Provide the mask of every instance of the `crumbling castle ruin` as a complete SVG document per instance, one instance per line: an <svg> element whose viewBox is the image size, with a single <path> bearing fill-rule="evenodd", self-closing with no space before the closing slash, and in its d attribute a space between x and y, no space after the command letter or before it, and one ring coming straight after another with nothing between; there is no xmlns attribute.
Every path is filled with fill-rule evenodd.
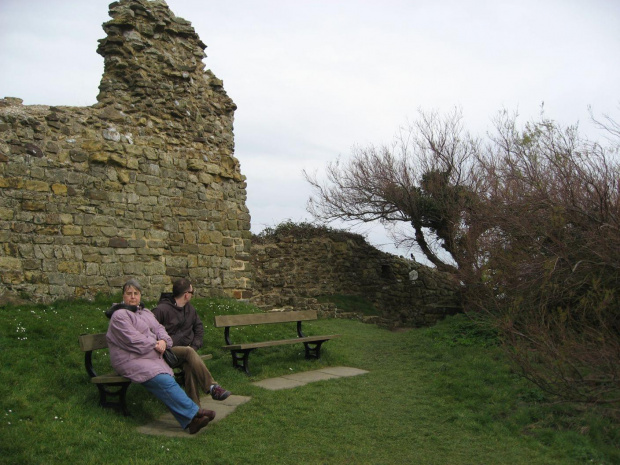
<svg viewBox="0 0 620 465"><path fill-rule="evenodd" d="M189 276L204 295L246 297L249 288L250 216L245 204L246 183L234 154L233 115L236 106L223 89L222 82L204 67L205 47L189 22L174 15L163 1L123 0L110 4L110 20L102 26L107 34L96 51L105 58L98 103L90 107L23 106L18 98L0 99L0 294L18 294L40 302L60 298L87 297L116 290L129 275L140 279L149 295L158 294L176 276Z"/></svg>
<svg viewBox="0 0 620 465"><path fill-rule="evenodd" d="M380 323L390 326L431 324L459 306L453 283L439 272L378 251L362 241L315 238L305 241L288 240L251 246L250 214L246 206L246 183L234 154L233 119L236 106L223 89L223 84L203 63L205 47L189 22L174 15L163 0L121 0L110 5L110 20L102 26L107 35L96 50L104 57L104 71L96 104L90 107L24 106L19 98L0 98L0 298L46 302L69 298L87 298L116 291L128 277L137 277L144 286L146 299L155 299L177 277L190 277L200 296L224 296L249 300L265 309L314 308L330 313L331 306L318 304L315 297L327 294L361 294L381 311Z"/></svg>

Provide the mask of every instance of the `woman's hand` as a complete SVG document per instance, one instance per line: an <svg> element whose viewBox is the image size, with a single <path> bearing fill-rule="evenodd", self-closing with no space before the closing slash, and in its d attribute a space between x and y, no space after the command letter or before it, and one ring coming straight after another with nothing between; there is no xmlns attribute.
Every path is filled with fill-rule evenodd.
<svg viewBox="0 0 620 465"><path fill-rule="evenodd" d="M163 354L166 349L167 345L165 341L163 340L159 340L156 344L155 349L158 353Z"/></svg>

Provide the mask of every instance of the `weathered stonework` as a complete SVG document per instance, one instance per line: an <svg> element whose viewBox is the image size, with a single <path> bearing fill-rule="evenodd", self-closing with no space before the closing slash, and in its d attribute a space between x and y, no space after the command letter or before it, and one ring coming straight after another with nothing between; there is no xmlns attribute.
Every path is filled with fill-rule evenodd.
<svg viewBox="0 0 620 465"><path fill-rule="evenodd" d="M107 34L96 51L104 57L105 67L96 104L90 107L23 106L19 98L0 99L0 295L19 295L43 302L59 298L86 297L117 290L127 277L137 277L145 287L146 297L155 298L176 276L191 277L200 295L244 298L250 296L250 216L246 204L246 183L234 154L233 121L235 105L223 89L223 83L204 67L205 47L188 21L175 17L163 0L123 0L110 4L110 20L102 26Z"/></svg>
<svg viewBox="0 0 620 465"><path fill-rule="evenodd" d="M319 237L301 239L290 237L282 237L263 244L252 244L251 259L254 272L254 295L251 302L265 309L283 308L306 309L315 309L330 316L343 317L355 317L391 328L426 326L433 324L447 315L460 311L459 287L449 275L406 259L382 252L371 246L361 237L352 236L347 238ZM315 297L334 294L364 296L382 314L377 318L365 318L360 315L342 314L331 304L319 304Z"/></svg>

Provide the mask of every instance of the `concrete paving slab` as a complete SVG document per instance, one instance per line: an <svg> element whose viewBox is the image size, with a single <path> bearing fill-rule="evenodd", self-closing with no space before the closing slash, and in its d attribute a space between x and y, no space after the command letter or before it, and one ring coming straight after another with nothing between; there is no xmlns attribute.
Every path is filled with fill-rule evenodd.
<svg viewBox="0 0 620 465"><path fill-rule="evenodd" d="M283 375L282 378L288 379L301 382L305 384L306 383L324 380L340 377L335 374L331 374L317 370L314 371L307 372L303 372L287 375Z"/></svg>
<svg viewBox="0 0 620 465"><path fill-rule="evenodd" d="M328 367L317 370L287 375L275 378L267 379L252 383L254 385L270 390L290 389L304 385L311 382L343 377L357 376L368 372L365 370L349 367Z"/></svg>
<svg viewBox="0 0 620 465"><path fill-rule="evenodd" d="M273 390L288 389L304 385L306 382L296 380L292 379L287 379L283 377L277 377L263 380L252 383L253 385L261 387L269 390Z"/></svg>
<svg viewBox="0 0 620 465"><path fill-rule="evenodd" d="M323 368L317 371L319 371L343 377L355 376L363 374L368 373L368 371L356 368L350 367L326 367L328 368Z"/></svg>
<svg viewBox="0 0 620 465"><path fill-rule="evenodd" d="M182 429L171 413L167 412L158 419L146 425L138 427L138 432L145 434L156 435L171 437L184 437L191 438L202 434L209 429L209 425L194 435L190 435L187 431ZM251 397L245 396L232 395L223 401L215 401L209 396L205 396L201 397L201 407L207 409L212 410L216 412L216 417L210 424L216 423L230 414L239 406L251 400Z"/></svg>

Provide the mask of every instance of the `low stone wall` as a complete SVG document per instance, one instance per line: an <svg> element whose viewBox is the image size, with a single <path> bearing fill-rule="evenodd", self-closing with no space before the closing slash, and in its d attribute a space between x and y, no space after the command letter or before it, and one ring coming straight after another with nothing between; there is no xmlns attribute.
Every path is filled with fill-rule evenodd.
<svg viewBox="0 0 620 465"><path fill-rule="evenodd" d="M382 252L369 245L362 237L352 236L348 238L317 237L304 239L284 237L265 244L253 244L251 250L251 261L254 273L254 295L250 302L268 309L278 308L315 309L332 316L357 317L389 327L427 326L450 314L456 313L460 308L458 287L449 275L406 259ZM380 313L379 317L364 318L356 313L344 315L333 305L319 304L315 297L335 294L362 296L373 304Z"/></svg>

